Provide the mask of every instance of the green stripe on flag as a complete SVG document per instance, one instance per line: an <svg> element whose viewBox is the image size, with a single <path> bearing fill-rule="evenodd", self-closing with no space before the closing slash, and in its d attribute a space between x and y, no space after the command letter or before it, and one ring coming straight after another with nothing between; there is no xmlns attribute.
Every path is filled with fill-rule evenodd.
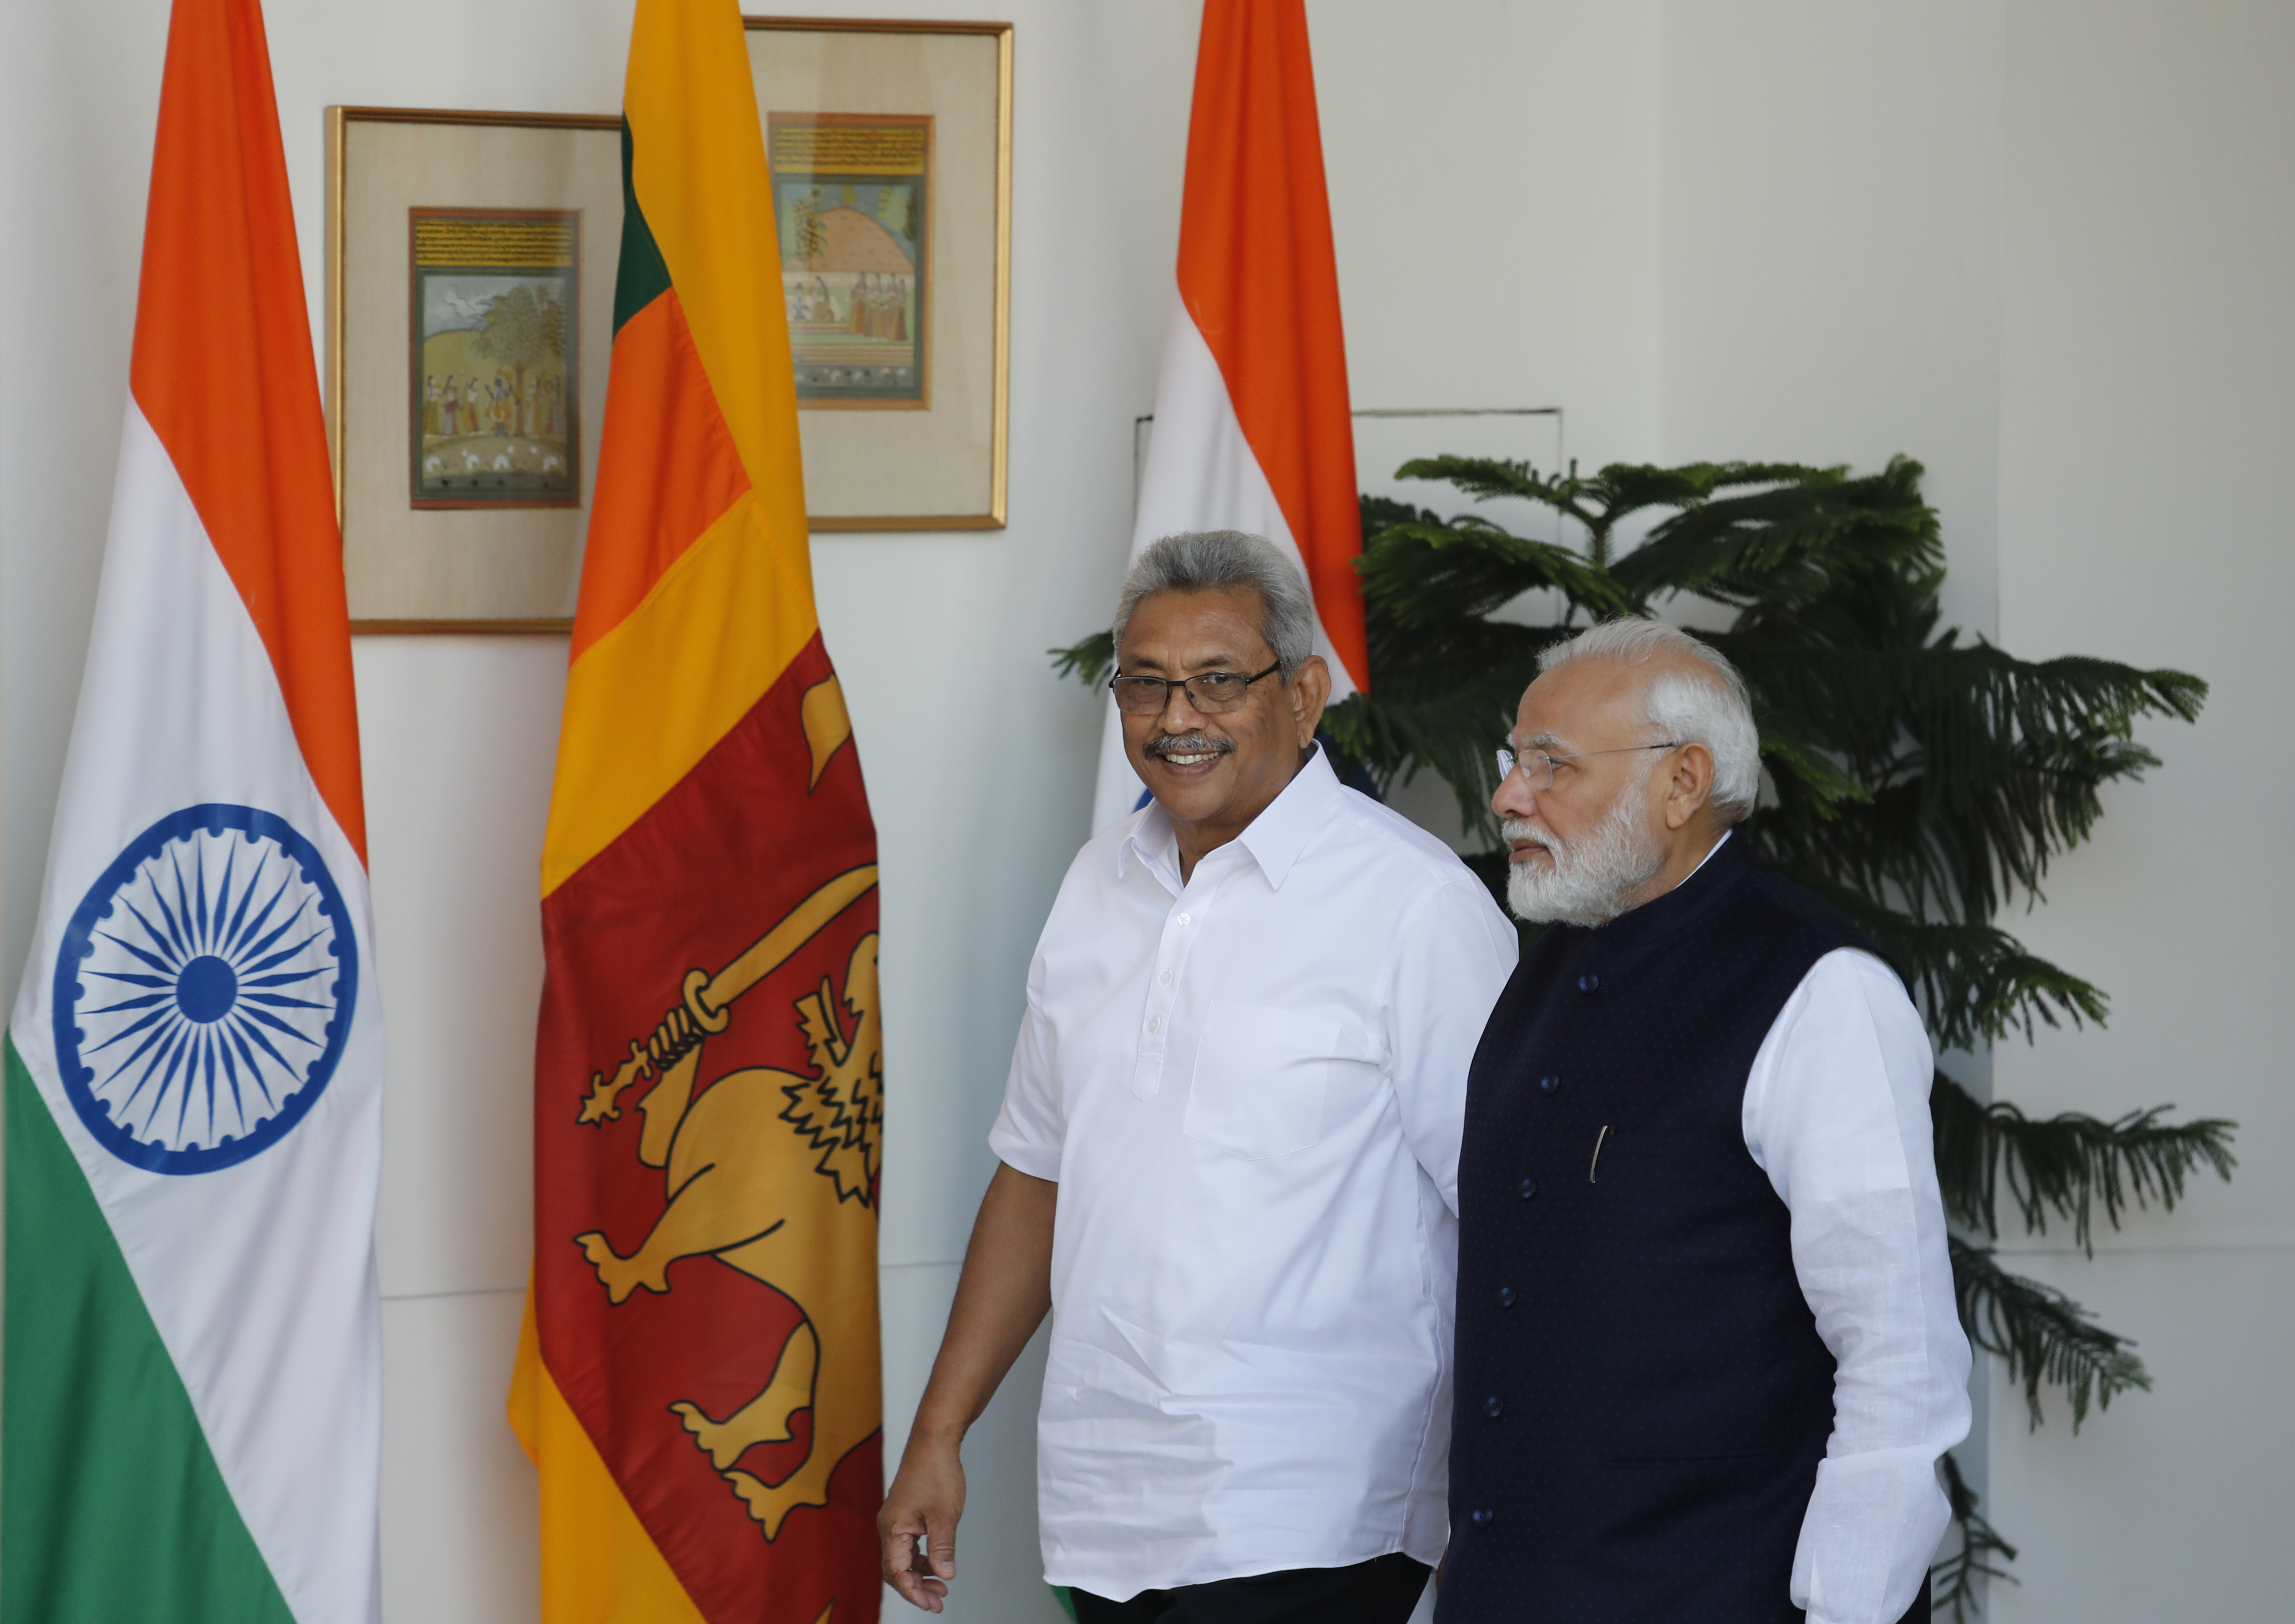
<svg viewBox="0 0 2295 1624"><path fill-rule="evenodd" d="M625 211L613 307L613 331L617 335L625 322L671 287L669 270L645 220L634 190L633 135L625 115L621 124L622 170L625 198Z"/></svg>
<svg viewBox="0 0 2295 1624"><path fill-rule="evenodd" d="M176 1372L94 1195L9 1037L5 1044L6 1193L4 1394L0 1394L0 1624L293 1624L293 1618L234 1506Z"/></svg>

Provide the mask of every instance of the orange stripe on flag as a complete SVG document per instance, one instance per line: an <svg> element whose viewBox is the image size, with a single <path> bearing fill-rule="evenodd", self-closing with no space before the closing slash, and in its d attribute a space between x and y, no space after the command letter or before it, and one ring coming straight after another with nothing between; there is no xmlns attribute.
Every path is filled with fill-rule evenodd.
<svg viewBox="0 0 2295 1624"><path fill-rule="evenodd" d="M363 861L365 846L356 719L341 556L305 296L261 13L257 0L176 0L163 81L131 370L132 393L167 453L272 658L296 737L321 796Z"/></svg>
<svg viewBox="0 0 2295 1624"><path fill-rule="evenodd" d="M1238 420L1301 550L1323 628L1360 690L1369 686L1360 592L1353 565L1362 548L1341 313L1303 0L1205 0L1186 168L1178 273L1180 296L1219 365Z"/></svg>
<svg viewBox="0 0 2295 1624"><path fill-rule="evenodd" d="M670 567L749 486L674 290L655 298L625 322L614 341L607 404L572 651L576 659L635 608Z"/></svg>

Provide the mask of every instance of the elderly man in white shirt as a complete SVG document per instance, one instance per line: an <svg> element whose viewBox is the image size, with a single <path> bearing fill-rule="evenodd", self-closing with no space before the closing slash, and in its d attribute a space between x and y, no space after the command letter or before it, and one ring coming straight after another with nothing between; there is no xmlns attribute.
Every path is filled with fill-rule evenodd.
<svg viewBox="0 0 2295 1624"><path fill-rule="evenodd" d="M1047 1579L1070 1587L1081 1624L1403 1624L1443 1549L1458 1158L1467 1065L1478 1032L1515 958L1515 935L1477 879L1439 842L1338 781L1314 739L1330 679L1311 649L1312 603L1296 567L1263 539L1220 531L1169 537L1144 551L1126 583L1116 619L1116 699L1128 755L1153 801L1086 844L1066 877L1031 967L1024 1020L992 1145L1001 1163L982 1204L939 1357L880 1518L886 1580L916 1606L941 1610L965 1494L958 1444L1048 1310L1054 1320L1039 1424L1040 1520Z"/></svg>
<svg viewBox="0 0 2295 1624"><path fill-rule="evenodd" d="M1436 1612L1441 1624L1585 1620L1889 1624L1929 1619L1925 1573L1948 1515L1935 1463L1968 1430L1970 1351L1957 1318L1928 1117L1931 1049L1906 989L1845 918L1758 862L1735 824L1752 810L1759 785L1758 739L1743 683L1727 659L1701 641L1657 623L1621 620L1549 649L1519 708L1494 802L1513 852L1508 899L1524 918L1547 922L1499 1002L1473 1065L1462 1168L1451 1544Z"/></svg>

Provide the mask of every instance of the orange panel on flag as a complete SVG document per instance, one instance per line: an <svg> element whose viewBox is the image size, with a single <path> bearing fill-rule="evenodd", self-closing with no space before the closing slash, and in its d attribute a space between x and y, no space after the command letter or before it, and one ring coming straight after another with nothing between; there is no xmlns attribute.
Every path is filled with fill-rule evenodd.
<svg viewBox="0 0 2295 1624"><path fill-rule="evenodd" d="M1237 420L1300 549L1325 633L1360 691L1369 688L1361 597L1353 567L1362 544L1341 309L1303 0L1205 0L1188 151L1178 268L1179 293L1221 369Z"/></svg>
<svg viewBox="0 0 2295 1624"><path fill-rule="evenodd" d="M197 0L170 37L169 70L162 87L131 371L134 397L165 445L272 657L304 757L338 823L363 858L365 836L345 583L309 326L261 10L255 0Z"/></svg>

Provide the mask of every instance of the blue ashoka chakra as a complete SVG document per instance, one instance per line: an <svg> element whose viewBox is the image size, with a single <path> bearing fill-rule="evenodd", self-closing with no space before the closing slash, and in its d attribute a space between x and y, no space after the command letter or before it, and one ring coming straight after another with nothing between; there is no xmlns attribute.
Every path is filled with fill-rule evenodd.
<svg viewBox="0 0 2295 1624"><path fill-rule="evenodd" d="M56 1052L66 1093L91 1134L120 1160L157 1173L193 1174L230 1167L260 1153L291 1131L322 1094L338 1066L351 1027L358 983L357 951L348 912L316 848L281 817L247 806L210 803L183 809L147 828L102 872L70 918L57 961L53 1006Z"/></svg>

